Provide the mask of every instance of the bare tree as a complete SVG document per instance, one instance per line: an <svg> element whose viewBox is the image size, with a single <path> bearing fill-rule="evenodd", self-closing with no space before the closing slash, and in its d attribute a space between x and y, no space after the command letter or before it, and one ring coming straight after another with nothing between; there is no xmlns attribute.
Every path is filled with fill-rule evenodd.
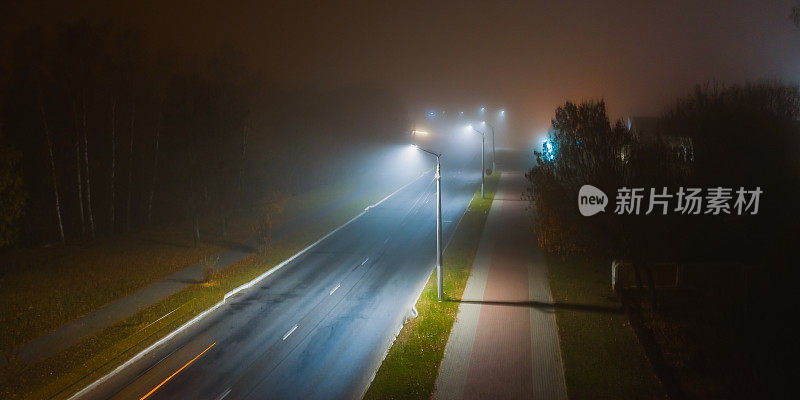
<svg viewBox="0 0 800 400"><path fill-rule="evenodd" d="M238 175L237 184L237 192L240 196L243 188L243 184L245 168L246 164L247 144L248 138L248 129L249 121L246 119L242 126L241 158L240 159Z"/></svg>
<svg viewBox="0 0 800 400"><path fill-rule="evenodd" d="M86 233L86 220L84 210L82 182L82 169L80 145L80 139L78 129L77 107L74 98L72 104L73 124L74 138L76 171L77 183L76 189L78 200L79 212L81 227L81 239L85 239Z"/></svg>
<svg viewBox="0 0 800 400"><path fill-rule="evenodd" d="M131 208L132 187L133 177L133 159L134 139L135 135L134 132L136 108L135 101L131 105L130 118L129 141L128 164L128 177L127 188L126 211L126 219L125 226L126 232L130 232Z"/></svg>
<svg viewBox="0 0 800 400"><path fill-rule="evenodd" d="M62 217L62 213L59 192L58 188L56 167L52 140L48 125L41 92L39 94L39 106L43 131L45 138L48 151L50 171L51 173L52 187L54 195L57 218L59 233L59 238L61 245L65 244L65 237Z"/></svg>
<svg viewBox="0 0 800 400"><path fill-rule="evenodd" d="M84 90L82 93L82 125L83 147L83 154L85 170L87 210L89 225L89 233L92 240L95 236L95 226L94 222L91 198L91 185L89 163L88 141L87 126L86 98Z"/></svg>
<svg viewBox="0 0 800 400"><path fill-rule="evenodd" d="M113 234L115 230L115 185L116 163L116 133L115 129L116 121L116 105L117 101L115 96L111 104L111 157L110 180L110 230Z"/></svg>
<svg viewBox="0 0 800 400"><path fill-rule="evenodd" d="M152 177L148 199L147 211L147 215L146 219L148 226L152 223L152 213L156 181L158 174L158 167L160 132L163 115L164 96L160 96L159 102L158 113L155 130L154 143L153 168Z"/></svg>

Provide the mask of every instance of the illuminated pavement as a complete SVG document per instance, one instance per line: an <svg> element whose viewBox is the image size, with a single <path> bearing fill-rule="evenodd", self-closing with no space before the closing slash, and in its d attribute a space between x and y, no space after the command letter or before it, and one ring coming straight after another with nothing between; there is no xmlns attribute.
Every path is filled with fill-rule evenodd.
<svg viewBox="0 0 800 400"><path fill-rule="evenodd" d="M431 174L427 174L244 293L232 298L212 313L85 394L82 398L102 398L139 399L151 393L147 399L171 399L358 398L362 396L402 323L408 315L432 269L435 256L435 185ZM473 158L454 160L443 157L443 191L444 239L448 240L478 185L480 176L477 170L458 172L459 167L476 164Z"/></svg>
<svg viewBox="0 0 800 400"><path fill-rule="evenodd" d="M524 175L503 172L472 269L459 309L457 320L451 332L439 372L434 399L567 399L558 336L544 260L530 233L529 220L525 207L527 203L520 200L524 189Z"/></svg>
<svg viewBox="0 0 800 400"><path fill-rule="evenodd" d="M27 365L32 365L54 356L85 339L90 335L96 334L106 328L125 319L181 290L202 280L205 266L204 262L198 262L147 286L129 295L114 301L57 329L25 343L14 350L15 361ZM277 227L272 237L277 240L308 225L314 219L324 219L341 208L347 201L356 196L344 197ZM217 268L222 269L234 264L256 252L257 242L254 238L246 242L228 249L218 254Z"/></svg>

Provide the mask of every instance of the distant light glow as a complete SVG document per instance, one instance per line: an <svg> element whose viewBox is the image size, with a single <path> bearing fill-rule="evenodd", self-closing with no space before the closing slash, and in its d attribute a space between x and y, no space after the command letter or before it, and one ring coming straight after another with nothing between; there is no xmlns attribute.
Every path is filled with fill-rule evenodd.
<svg viewBox="0 0 800 400"><path fill-rule="evenodd" d="M481 107L480 109L480 113L481 111L482 113L486 111L486 107Z"/></svg>
<svg viewBox="0 0 800 400"><path fill-rule="evenodd" d="M427 114L428 117L433 118L436 116L436 112L434 111L429 111Z"/></svg>
<svg viewBox="0 0 800 400"><path fill-rule="evenodd" d="M502 115L506 114L505 113L505 110L503 109L502 109L498 112Z"/></svg>
<svg viewBox="0 0 800 400"><path fill-rule="evenodd" d="M542 152L544 157L547 161L551 161L555 158L555 153L553 145L548 139L543 139L543 144L542 148L543 150Z"/></svg>
<svg viewBox="0 0 800 400"><path fill-rule="evenodd" d="M428 134L428 132L427 131L419 130L412 130L412 135L419 136L427 136Z"/></svg>

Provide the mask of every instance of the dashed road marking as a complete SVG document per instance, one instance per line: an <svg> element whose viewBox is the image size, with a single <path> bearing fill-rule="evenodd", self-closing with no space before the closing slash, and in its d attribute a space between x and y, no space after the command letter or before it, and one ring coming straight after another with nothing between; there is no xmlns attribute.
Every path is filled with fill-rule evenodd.
<svg viewBox="0 0 800 400"><path fill-rule="evenodd" d="M282 340L286 340L298 327L299 326L295 324L282 338Z"/></svg>
<svg viewBox="0 0 800 400"><path fill-rule="evenodd" d="M231 392L231 388L227 388L219 397L218 396L216 400L221 400L225 398Z"/></svg>
<svg viewBox="0 0 800 400"><path fill-rule="evenodd" d="M340 286L340 284L338 284L329 292L329 296L333 294Z"/></svg>

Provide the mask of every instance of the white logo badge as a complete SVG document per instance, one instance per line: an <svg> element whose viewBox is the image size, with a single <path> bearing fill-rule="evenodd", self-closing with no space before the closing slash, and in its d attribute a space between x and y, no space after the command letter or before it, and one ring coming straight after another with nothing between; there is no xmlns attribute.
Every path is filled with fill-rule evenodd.
<svg viewBox="0 0 800 400"><path fill-rule="evenodd" d="M586 216L591 216L605 210L605 208L608 203L608 198L604 192L597 188L591 185L584 185L579 189L578 205L581 215Z"/></svg>

